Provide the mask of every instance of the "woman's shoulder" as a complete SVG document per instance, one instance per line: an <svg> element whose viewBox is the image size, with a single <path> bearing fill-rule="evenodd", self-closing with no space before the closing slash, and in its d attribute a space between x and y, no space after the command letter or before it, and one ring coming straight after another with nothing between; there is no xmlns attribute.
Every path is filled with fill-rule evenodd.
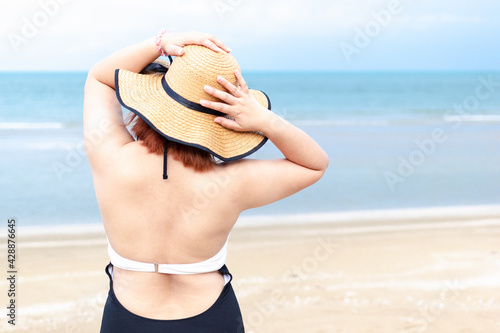
<svg viewBox="0 0 500 333"><path fill-rule="evenodd" d="M152 161L161 159L161 156L156 156L153 154L149 154L147 148L138 141L132 141L109 152L101 157L97 163L95 162L91 166L94 179L99 178L110 180L131 179L138 175L141 169L145 171L149 168Z"/></svg>

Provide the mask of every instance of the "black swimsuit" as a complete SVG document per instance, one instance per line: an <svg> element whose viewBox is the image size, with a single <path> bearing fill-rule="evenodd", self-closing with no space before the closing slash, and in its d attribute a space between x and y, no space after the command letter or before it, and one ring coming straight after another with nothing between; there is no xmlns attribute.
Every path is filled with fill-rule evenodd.
<svg viewBox="0 0 500 333"><path fill-rule="evenodd" d="M113 289L113 281L112 272L113 266L110 262L106 267L105 271L110 280L110 287L107 300L104 309L100 333L244 333L244 328L243 321L237 300L231 284L232 276L225 265L218 270L223 274L228 274L231 279L224 287L218 298L210 308L200 314L187 318L168 320L160 320L143 317L133 313L126 309L117 299Z"/></svg>

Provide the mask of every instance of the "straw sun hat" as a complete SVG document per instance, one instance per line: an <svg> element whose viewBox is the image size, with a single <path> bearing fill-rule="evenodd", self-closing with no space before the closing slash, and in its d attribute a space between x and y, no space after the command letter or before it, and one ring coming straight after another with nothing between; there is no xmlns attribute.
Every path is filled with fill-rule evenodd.
<svg viewBox="0 0 500 333"><path fill-rule="evenodd" d="M143 75L120 69L115 71L115 86L118 99L122 106L135 113L154 129L169 140L199 148L208 152L226 162L242 158L253 153L265 144L268 139L259 132L239 132L228 129L214 122L216 116L227 116L217 111L203 107L198 103L202 99L221 102L204 91L204 86L209 85L219 90L226 91L224 87L217 82L217 76L220 75L236 86L235 70L240 68L235 58L224 51L215 52L203 46L189 45L184 48L184 55L176 57L164 75ZM270 101L265 93L255 90L250 90L252 94L262 106L271 109Z"/></svg>

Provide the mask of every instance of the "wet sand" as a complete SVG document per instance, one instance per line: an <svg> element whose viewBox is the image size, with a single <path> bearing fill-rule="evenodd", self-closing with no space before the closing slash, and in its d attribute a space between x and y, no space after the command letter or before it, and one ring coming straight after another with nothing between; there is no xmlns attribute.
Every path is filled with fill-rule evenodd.
<svg viewBox="0 0 500 333"><path fill-rule="evenodd" d="M430 220L417 219L403 220L398 218L342 222L302 223L267 227L263 226L252 227L247 224L232 231L227 264L234 277L233 286L238 297L245 322L246 332L365 332L467 332L496 333L500 331L500 217L484 216L474 218L470 216L457 220L443 216ZM45 228L18 231L18 254L17 315L16 326L8 325L6 316L0 321L0 332L98 332L109 281L103 270L108 260L104 231L98 225L80 228ZM7 305L8 280L0 281L3 303ZM1 245L5 250L6 239L2 234Z"/></svg>

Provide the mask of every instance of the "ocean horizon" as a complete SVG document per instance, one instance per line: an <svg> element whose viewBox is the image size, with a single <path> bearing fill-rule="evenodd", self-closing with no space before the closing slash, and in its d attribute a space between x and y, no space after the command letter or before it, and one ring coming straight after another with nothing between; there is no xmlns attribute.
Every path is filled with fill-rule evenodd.
<svg viewBox="0 0 500 333"><path fill-rule="evenodd" d="M311 187L291 197L274 204L243 213L242 217L321 214L383 210L422 209L428 207L490 206L500 204L500 72L447 71L433 72L394 71L388 72L243 72L249 86L266 92L270 97L273 111L303 129L322 145L329 155L331 164L323 179ZM83 88L87 74L83 72L0 72L0 150L4 157L0 162L0 209L6 218L17 217L22 225L31 226L96 223L100 219L89 166L82 148L82 120ZM269 141L265 146L249 158L276 158L282 155Z"/></svg>

